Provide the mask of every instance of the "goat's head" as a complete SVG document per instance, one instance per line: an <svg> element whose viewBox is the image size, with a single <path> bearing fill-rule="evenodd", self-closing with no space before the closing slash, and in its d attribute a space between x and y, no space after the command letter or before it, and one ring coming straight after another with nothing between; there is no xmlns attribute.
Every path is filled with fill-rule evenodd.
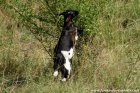
<svg viewBox="0 0 140 93"><path fill-rule="evenodd" d="M79 12L75 10L67 10L63 12L58 15L63 15L64 17L64 25L66 25L68 23L72 22L72 19L79 14Z"/></svg>

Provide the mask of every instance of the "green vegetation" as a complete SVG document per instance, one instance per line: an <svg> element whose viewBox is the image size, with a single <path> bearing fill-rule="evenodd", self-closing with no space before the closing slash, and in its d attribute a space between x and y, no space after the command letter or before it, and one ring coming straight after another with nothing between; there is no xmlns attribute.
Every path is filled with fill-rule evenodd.
<svg viewBox="0 0 140 93"><path fill-rule="evenodd" d="M140 0L0 0L0 93L93 93L95 89L140 89ZM79 11L80 13L79 17L75 18L74 20L79 29L84 29L83 35L82 33L77 44L75 54L73 60L73 70L72 75L69 81L64 83L59 81L60 77L54 81L52 68L53 64L52 56L54 47L57 41L61 31L61 27L63 23L63 17L56 16L57 14L67 9L74 9Z"/></svg>

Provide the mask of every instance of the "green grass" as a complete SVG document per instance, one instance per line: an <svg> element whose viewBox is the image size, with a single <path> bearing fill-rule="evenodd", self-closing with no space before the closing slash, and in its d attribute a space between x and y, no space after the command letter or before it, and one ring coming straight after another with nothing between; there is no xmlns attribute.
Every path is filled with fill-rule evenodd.
<svg viewBox="0 0 140 93"><path fill-rule="evenodd" d="M140 1L138 0L79 0L81 1L69 0L65 1L65 0L60 1L56 0L40 0L42 1L34 0L11 0L13 1L8 0L4 1L0 1L0 93L94 93L93 89L140 89L140 47ZM78 42L77 42L75 54L73 60L73 70L71 78L66 82L60 82L61 76L59 76L57 80L54 80L53 75L53 59L52 61L53 50L56 43L60 34L60 31L63 19L55 15L65 10L66 9L75 9L80 12L80 16L74 19L78 27L84 29L83 35L80 37Z"/></svg>

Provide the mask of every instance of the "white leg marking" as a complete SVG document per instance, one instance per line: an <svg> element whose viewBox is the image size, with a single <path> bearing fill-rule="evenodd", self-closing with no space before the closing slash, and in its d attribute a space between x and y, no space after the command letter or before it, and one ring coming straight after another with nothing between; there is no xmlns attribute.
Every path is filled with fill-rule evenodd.
<svg viewBox="0 0 140 93"><path fill-rule="evenodd" d="M55 71L53 75L54 77L58 76L58 71Z"/></svg>
<svg viewBox="0 0 140 93"><path fill-rule="evenodd" d="M66 81L66 78L63 78L62 81Z"/></svg>
<svg viewBox="0 0 140 93"><path fill-rule="evenodd" d="M75 40L78 40L78 35L76 35L75 38Z"/></svg>
<svg viewBox="0 0 140 93"><path fill-rule="evenodd" d="M76 31L75 40L78 40L77 28L76 27Z"/></svg>

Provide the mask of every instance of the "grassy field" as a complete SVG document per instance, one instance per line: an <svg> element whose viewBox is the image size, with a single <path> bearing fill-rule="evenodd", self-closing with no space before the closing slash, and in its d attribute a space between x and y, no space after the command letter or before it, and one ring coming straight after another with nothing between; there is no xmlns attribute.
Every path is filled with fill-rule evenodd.
<svg viewBox="0 0 140 93"><path fill-rule="evenodd" d="M1 0L0 3L0 93L93 93L98 89L110 89L108 90L127 89L136 90L140 89L140 0L76 0L39 0ZM78 42L77 42L75 54L73 58L73 70L71 78L66 82L61 82L60 77L56 80L54 80L53 75L53 59L52 61L53 51L54 47L58 40L61 31L60 30L63 23L63 17L58 17L57 14L67 9L75 9L79 11L80 15L76 18L74 20L77 27L84 30L83 34L80 37ZM105 91L101 93L113 93L111 92L105 92ZM131 93L130 91L125 93ZM120 93L118 92L112 92L115 93Z"/></svg>

